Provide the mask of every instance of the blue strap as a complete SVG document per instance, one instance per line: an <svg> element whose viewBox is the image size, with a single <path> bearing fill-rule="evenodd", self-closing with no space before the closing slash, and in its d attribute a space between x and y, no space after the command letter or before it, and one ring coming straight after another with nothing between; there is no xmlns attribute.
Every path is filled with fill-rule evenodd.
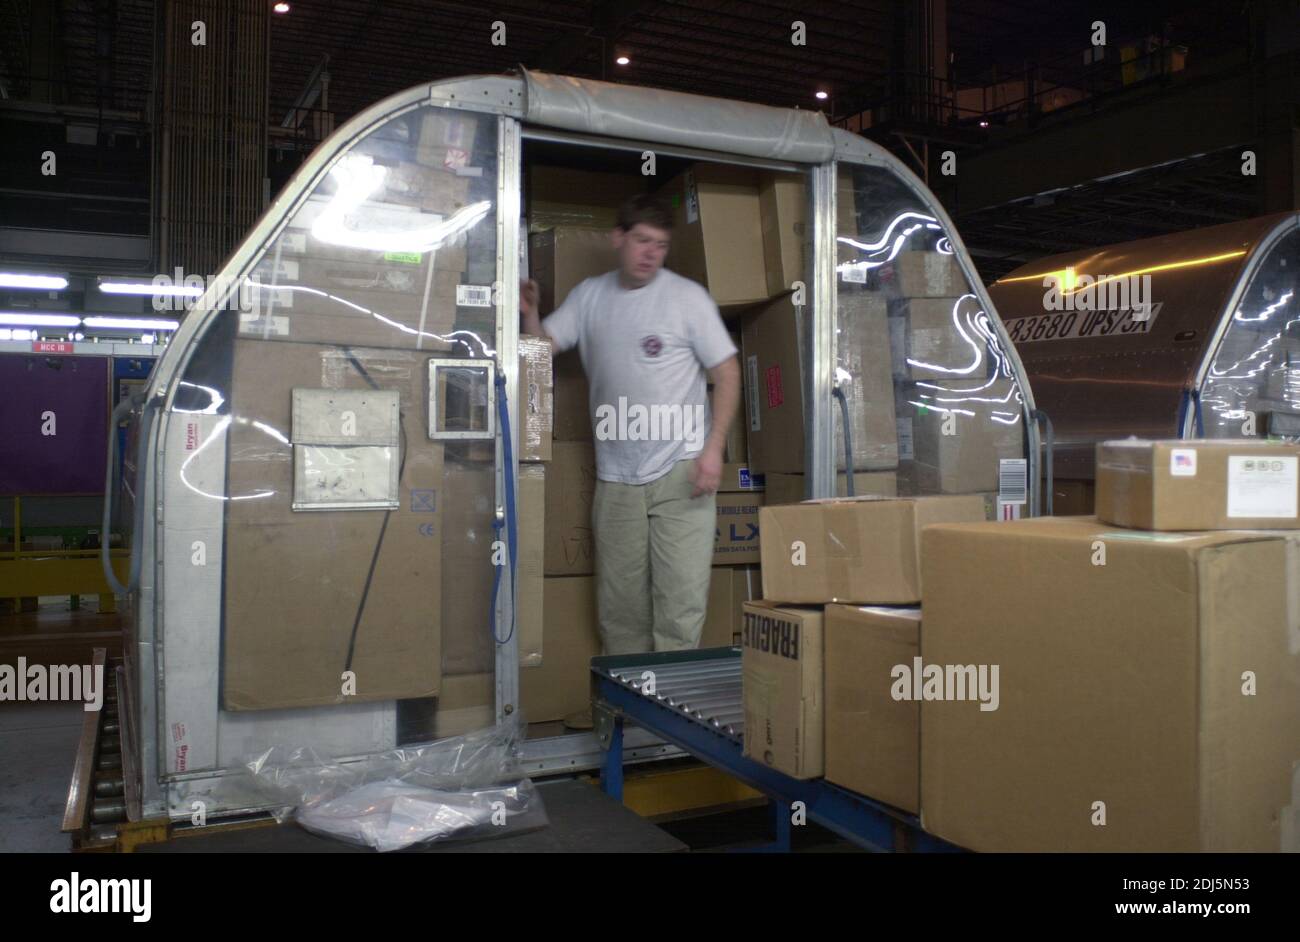
<svg viewBox="0 0 1300 942"><path fill-rule="evenodd" d="M500 586L502 567L494 565L493 587L490 602L489 622L494 640L499 644L507 644L513 636L517 619L516 601L514 594L517 547L517 519L515 503L515 487L509 405L505 377L499 366L496 372L496 394L501 435L504 449L505 513L510 581L512 589L511 622L509 632L504 639L498 638L496 624L496 605ZM494 517L493 526L495 535L494 546L500 540L503 521Z"/></svg>

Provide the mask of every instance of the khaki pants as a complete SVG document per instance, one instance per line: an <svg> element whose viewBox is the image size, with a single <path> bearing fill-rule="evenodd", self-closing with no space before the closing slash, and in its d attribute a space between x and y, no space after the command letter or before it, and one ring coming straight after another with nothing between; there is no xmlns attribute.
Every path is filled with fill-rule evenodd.
<svg viewBox="0 0 1300 942"><path fill-rule="evenodd" d="M697 648L703 631L716 529L716 501L713 493L693 498L689 475L694 459L677 462L669 473L647 484L634 485L597 481L593 504L593 521L598 611L603 648L606 655Z"/></svg>

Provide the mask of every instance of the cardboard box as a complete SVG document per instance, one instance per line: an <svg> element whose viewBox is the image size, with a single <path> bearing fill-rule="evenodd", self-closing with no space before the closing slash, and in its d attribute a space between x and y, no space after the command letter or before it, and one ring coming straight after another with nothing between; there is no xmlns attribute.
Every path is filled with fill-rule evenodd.
<svg viewBox="0 0 1300 942"><path fill-rule="evenodd" d="M474 149L480 125L493 123L493 116L439 108L425 110L421 118L420 134L417 146L417 161L425 165L441 167L446 166L449 150L466 154L466 160L459 165L466 165Z"/></svg>
<svg viewBox="0 0 1300 942"><path fill-rule="evenodd" d="M1148 441L1134 440L1102 442L1097 445L1096 484L1096 508L1099 519L1121 526L1155 530L1287 529L1300 527L1300 446L1254 440L1190 440Z"/></svg>
<svg viewBox="0 0 1300 942"><path fill-rule="evenodd" d="M606 231L617 226L617 210L629 198L644 191L646 178L638 174L623 174L530 163L526 167L530 232L567 227L597 228Z"/></svg>
<svg viewBox="0 0 1300 942"><path fill-rule="evenodd" d="M351 348L351 358L332 345L235 340L230 395L232 412L247 421L229 425L227 496L262 494L266 496L226 502L224 617L222 652L223 707L227 710L252 710L434 696L439 692L442 615L441 540L443 501L443 446L427 439L425 356L412 351ZM293 388L370 389L358 365L383 388L398 390L405 444L397 510L293 511L294 483L291 404ZM356 677L355 693L344 695L341 679L355 640L350 666ZM279 438L263 428L281 430Z"/></svg>
<svg viewBox="0 0 1300 942"><path fill-rule="evenodd" d="M899 665L912 669L920 654L921 610L916 607L860 607L830 604L825 610L825 778L831 782L914 814L920 810L920 703L894 698Z"/></svg>
<svg viewBox="0 0 1300 942"><path fill-rule="evenodd" d="M758 566L736 566L732 567L716 567L712 570L705 622L699 644L700 648L724 646L739 646L742 622L742 607L745 602L758 597L761 590L761 579Z"/></svg>
<svg viewBox="0 0 1300 942"><path fill-rule="evenodd" d="M973 379L986 375L991 358L987 343L975 326L976 317L983 308L973 296L943 298L915 298L891 304L889 328L894 376L898 379L926 380Z"/></svg>
<svg viewBox="0 0 1300 942"><path fill-rule="evenodd" d="M806 282L806 246L808 241L807 180L802 174L770 172L761 174L759 188L759 207L768 296L775 296L792 288L797 281Z"/></svg>
<svg viewBox="0 0 1300 942"><path fill-rule="evenodd" d="M720 484L718 489L719 493L758 491L765 490L765 476L760 473L752 473L746 463L724 463Z"/></svg>
<svg viewBox="0 0 1300 942"><path fill-rule="evenodd" d="M588 278L596 277L617 269L619 265L617 254L611 245L609 229L595 229L569 226L561 226L529 236L529 275L539 285L539 313L544 317L554 311L577 285Z"/></svg>
<svg viewBox="0 0 1300 942"><path fill-rule="evenodd" d="M857 205L854 176L851 165L847 164L840 164L837 170L837 202L836 213L837 235L858 238L862 235L867 235L858 226ZM871 173L870 169L864 168L861 172Z"/></svg>
<svg viewBox="0 0 1300 942"><path fill-rule="evenodd" d="M518 380L519 403L515 413L520 424L518 460L522 462L546 462L552 457L553 409L552 345L547 339L522 335L519 337L520 369Z"/></svg>
<svg viewBox="0 0 1300 942"><path fill-rule="evenodd" d="M877 497L836 498L762 508L760 515L763 598L778 603L822 604L835 602L910 605L921 601L920 534L922 527L939 522L986 521L985 501L980 495L890 499ZM801 565L792 562L796 540L805 546Z"/></svg>
<svg viewBox="0 0 1300 942"><path fill-rule="evenodd" d="M1018 387L1009 379L941 380L906 386L904 417L899 424L912 449L912 462L902 462L914 494L948 494L999 491L1000 462L1024 457L1022 404Z"/></svg>
<svg viewBox="0 0 1300 942"><path fill-rule="evenodd" d="M436 269L429 281L427 261L409 271L377 266L326 266L301 270L298 279L283 281L288 287L264 286L249 293L251 309L230 314L239 318L238 332L241 337L334 345L423 350L431 354L464 348L449 336L461 319L466 327L487 308L461 307L458 300L471 298L464 292L473 287L460 284L461 274ZM304 285L313 291L289 290L294 285ZM423 291L427 282L429 287L427 302Z"/></svg>
<svg viewBox="0 0 1300 942"><path fill-rule="evenodd" d="M729 463L749 464L747 435L748 413L743 380L739 391L740 397L736 414L729 427L724 446L724 460ZM739 329L730 326L729 334L737 350L742 350L742 337ZM710 395L713 387L709 385Z"/></svg>
<svg viewBox="0 0 1300 942"><path fill-rule="evenodd" d="M495 539L495 479L492 465L485 462L461 465L448 460L445 464L442 491L443 499L441 537L441 593L449 611L458 614L443 631L441 663L443 676L493 672L495 663L495 646L489 630L492 586L495 570L492 559L492 544ZM503 636L506 629L498 625L498 634Z"/></svg>
<svg viewBox="0 0 1300 942"><path fill-rule="evenodd" d="M594 548L591 519L596 480L593 446L589 443L556 441L553 445L553 454L548 469L545 497L545 538L544 571L547 576L592 574L594 570Z"/></svg>
<svg viewBox="0 0 1300 942"><path fill-rule="evenodd" d="M804 433L803 392L799 353L801 346L795 310L788 295L760 307L746 316L742 329L742 368L744 412L738 419L746 422L750 466L764 473L804 471Z"/></svg>
<svg viewBox="0 0 1300 942"><path fill-rule="evenodd" d="M458 736L494 725L496 717L495 708L495 673L488 672L445 678L432 715L431 739L441 739Z"/></svg>
<svg viewBox="0 0 1300 942"><path fill-rule="evenodd" d="M715 496L717 520L715 539L715 548L712 565L717 566L758 563L760 559L760 536L759 513L764 502L762 490L732 493L719 493Z"/></svg>
<svg viewBox="0 0 1300 942"><path fill-rule="evenodd" d="M765 505L772 505L798 503L806 499L805 474L772 473L766 476ZM857 473L853 476L855 496L870 495L888 497L898 496L897 473L893 471ZM847 476L840 470L837 474L837 496L847 496Z"/></svg>
<svg viewBox="0 0 1300 942"><path fill-rule="evenodd" d="M923 534L924 600L923 661L945 668L945 700L922 699L922 824L928 832L977 851L1233 852L1281 850L1285 835L1295 844L1296 770L1300 755L1300 649L1287 599L1298 589L1295 533L1239 532L1168 534L1122 531L1092 518L1036 518L1017 521L932 527ZM947 683L949 666L986 666L984 695L973 698Z"/></svg>
<svg viewBox="0 0 1300 942"><path fill-rule="evenodd" d="M777 607L762 600L743 604L742 663L745 727L744 755L798 779L818 778L823 772L823 616L822 609Z"/></svg>
<svg viewBox="0 0 1300 942"><path fill-rule="evenodd" d="M553 362L553 437L555 441L591 442L593 438L593 427L591 417L589 387L577 348L555 356Z"/></svg>
<svg viewBox="0 0 1300 942"><path fill-rule="evenodd" d="M666 266L672 270L705 286L718 305L752 304L768 298L760 213L757 172L735 166L697 164L664 186L661 194L674 205L674 230Z"/></svg>
<svg viewBox="0 0 1300 942"><path fill-rule="evenodd" d="M801 345L795 309L788 294L754 310L744 322L742 370L751 467L762 472L802 473L804 469L804 395L799 352ZM891 470L898 465L897 429L888 345L883 340L887 327L887 310L880 300L866 294L842 297L839 363L853 376L848 391L853 437L854 470ZM844 469L843 429L837 411L835 424L837 469Z"/></svg>
<svg viewBox="0 0 1300 942"><path fill-rule="evenodd" d="M462 210L472 202L470 195L471 178L460 175L440 164L436 167L417 163L401 163L387 169L379 196L382 202L414 207L422 211L448 217ZM430 151L433 160L446 160L446 151L438 152Z"/></svg>
<svg viewBox="0 0 1300 942"><path fill-rule="evenodd" d="M886 339L888 332L888 306L878 293L865 291L851 292L843 288L838 293L837 336L837 365L849 378L845 388L852 430L853 470L858 471L892 470L897 467L899 455L890 347ZM836 403L834 420L836 468L845 471L843 418Z"/></svg>
<svg viewBox="0 0 1300 942"><path fill-rule="evenodd" d="M547 654L541 667L524 669L519 674L520 704L526 721L532 723L554 721L586 708L590 702L590 660L601 653L596 606L594 578L587 576L574 577L549 577L544 580L544 648Z"/></svg>
<svg viewBox="0 0 1300 942"><path fill-rule="evenodd" d="M968 292L970 288L955 255L940 253L936 251L902 251L892 262L882 268L882 281L896 298L955 298Z"/></svg>

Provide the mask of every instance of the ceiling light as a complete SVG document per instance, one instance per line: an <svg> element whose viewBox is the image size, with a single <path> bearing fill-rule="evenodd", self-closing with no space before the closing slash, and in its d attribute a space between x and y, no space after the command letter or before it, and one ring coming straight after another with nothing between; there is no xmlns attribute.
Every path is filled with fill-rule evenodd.
<svg viewBox="0 0 1300 942"><path fill-rule="evenodd" d="M284 14L290 11L290 4L286 2L276 2L273 7L274 12L278 14Z"/></svg>
<svg viewBox="0 0 1300 942"><path fill-rule="evenodd" d="M23 327L76 327L80 325L81 320L78 316L57 314L46 314L27 312L0 312L0 325Z"/></svg>
<svg viewBox="0 0 1300 942"><path fill-rule="evenodd" d="M982 128L986 128L989 127L989 121L981 119L978 125Z"/></svg>
<svg viewBox="0 0 1300 942"><path fill-rule="evenodd" d="M114 317L108 316L87 316L83 322L86 327L105 329L118 329L169 330L173 331L179 328L179 321L144 318Z"/></svg>
<svg viewBox="0 0 1300 942"><path fill-rule="evenodd" d="M616 58L616 62L618 65L625 66L630 63L630 58L625 55L621 55Z"/></svg>
<svg viewBox="0 0 1300 942"><path fill-rule="evenodd" d="M46 290L64 290L68 284L67 277L0 272L0 287Z"/></svg>
<svg viewBox="0 0 1300 942"><path fill-rule="evenodd" d="M828 98L828 92L820 90L815 93L815 97L820 100L824 100Z"/></svg>
<svg viewBox="0 0 1300 942"><path fill-rule="evenodd" d="M132 282L106 281L100 280L98 287L101 292L114 294L199 297L203 292L203 287L192 285L155 284L151 282Z"/></svg>

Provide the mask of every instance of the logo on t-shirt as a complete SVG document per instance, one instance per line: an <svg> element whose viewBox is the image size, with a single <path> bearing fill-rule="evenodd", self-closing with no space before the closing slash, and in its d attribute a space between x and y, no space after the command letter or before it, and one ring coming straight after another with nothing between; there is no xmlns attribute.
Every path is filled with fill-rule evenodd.
<svg viewBox="0 0 1300 942"><path fill-rule="evenodd" d="M641 346L645 354L649 357L655 357L659 356L663 348L663 343L661 339L654 335L645 336L641 341Z"/></svg>

